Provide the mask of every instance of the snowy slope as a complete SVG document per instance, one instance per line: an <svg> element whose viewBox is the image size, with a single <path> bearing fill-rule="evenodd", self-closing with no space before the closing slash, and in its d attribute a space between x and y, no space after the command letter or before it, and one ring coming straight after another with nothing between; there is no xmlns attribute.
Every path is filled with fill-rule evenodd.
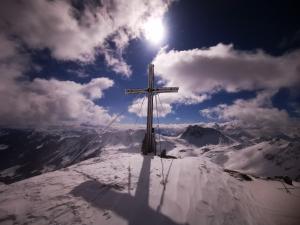
<svg viewBox="0 0 300 225"><path fill-rule="evenodd" d="M162 137L163 144L170 154L179 157L193 156L194 157L205 156L211 159L211 161L223 167L240 171L257 176L267 176L271 177L280 176L287 176L294 180L300 181L300 138L293 134L288 135L284 134L276 134L273 136L253 136L244 130L223 128L218 127L222 132L218 131L214 128L204 128L196 125L187 127L184 133L180 136L182 140L178 138Z"/></svg>
<svg viewBox="0 0 300 225"><path fill-rule="evenodd" d="M65 127L60 128L44 129L0 129L0 182L10 183L55 170L66 167L92 157L98 156L103 148L110 145L122 147L134 147L138 151L140 143L144 135L144 130L118 130L102 132L103 131L82 127L71 128Z"/></svg>
<svg viewBox="0 0 300 225"><path fill-rule="evenodd" d="M245 148L239 151L230 151L227 153L228 161L223 165L228 168L233 169L260 176L268 176L272 177L277 176L288 176L292 178L300 181L300 142L293 142L287 141L283 139L276 139L271 141L265 141Z"/></svg>
<svg viewBox="0 0 300 225"><path fill-rule="evenodd" d="M282 185L278 182L269 184L265 181L244 182L239 181L223 172L221 168L203 158L165 159L146 157L136 154L124 153L120 154L119 151L110 149L100 158L91 159L65 169L45 174L6 186L1 186L0 205L0 219L1 223L28 224L232 224L276 224L274 219L279 219L283 215L270 215L271 210L278 208L264 208L269 206L266 202L260 203L253 194L259 188L263 186L271 192L279 194L280 198L288 200L289 195L275 188ZM286 223L280 224L289 224L299 222L293 211L285 211L284 215L292 219L285 219ZM296 201L287 202L286 208L294 205L300 206Z"/></svg>
<svg viewBox="0 0 300 225"><path fill-rule="evenodd" d="M292 195L285 193L280 182L259 180L251 181L240 181L223 172L222 168L201 157L189 157L182 159L164 159L148 156L144 157L139 154L121 153L116 149L106 149L101 158L97 157L82 162L65 169L41 175L6 186L0 186L0 224L7 224L143 224L226 224L230 225L251 224L281 224L294 225L299 224L300 220L296 209L300 206L299 201L294 195L300 194L299 189L292 190ZM273 203L280 202L283 208Z"/></svg>
<svg viewBox="0 0 300 225"><path fill-rule="evenodd" d="M0 181L9 183L46 172L55 170L78 162L91 157L98 155L101 149L101 146L92 145L88 146L90 150L88 154L82 154L87 152L86 149L88 143L98 136L94 130L90 129L71 129L65 128L63 129L49 129L45 130L39 129L1 129L0 144L7 147L0 151Z"/></svg>
<svg viewBox="0 0 300 225"><path fill-rule="evenodd" d="M8 185L0 183L0 224L137 224L217 224L232 225L236 224L295 225L300 224L298 212L300 205L300 184L293 180L293 187L278 180L267 180L253 177L247 182L240 173L224 171L224 168L241 171L245 173L262 176L289 176L296 180L299 173L299 142L297 138L283 135L277 138L253 136L244 131L235 131L216 127L212 129L204 129L197 127L191 131L178 126L174 128L166 127L157 150L165 149L178 159L162 159L155 157L140 155L140 144L144 134L144 130L127 128L121 129L115 128L103 133L94 130L80 129L73 130L59 129L39 131L23 131L15 145L13 141L16 136L2 132L0 156L17 156L22 152L18 147L23 145L27 150L25 154L37 155L36 159L45 154L49 160L42 161L40 172L47 172L42 169L51 164L52 157L65 160L65 164L60 160L46 173ZM1 176L10 176L14 178L21 175L25 164L19 163L10 164L9 168L0 171ZM30 158L22 157L34 166L35 161ZM85 145L81 142L88 137ZM186 133L184 139L180 133ZM10 138L11 142L4 142Z"/></svg>

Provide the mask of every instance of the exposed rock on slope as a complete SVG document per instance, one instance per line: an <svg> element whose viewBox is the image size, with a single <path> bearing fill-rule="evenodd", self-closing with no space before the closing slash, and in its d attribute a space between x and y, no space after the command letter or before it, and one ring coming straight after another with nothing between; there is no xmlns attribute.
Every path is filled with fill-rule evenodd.
<svg viewBox="0 0 300 225"><path fill-rule="evenodd" d="M181 138L198 147L208 145L229 144L233 142L233 141L224 135L219 131L215 129L211 128L206 128L196 125L192 126L188 126L187 128L181 136Z"/></svg>

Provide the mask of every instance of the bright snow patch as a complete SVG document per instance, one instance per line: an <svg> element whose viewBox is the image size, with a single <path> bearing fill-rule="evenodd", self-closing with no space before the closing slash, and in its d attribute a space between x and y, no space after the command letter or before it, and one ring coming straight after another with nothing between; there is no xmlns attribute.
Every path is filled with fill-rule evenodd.
<svg viewBox="0 0 300 225"><path fill-rule="evenodd" d="M6 186L0 186L0 221L4 223L19 224L127 224L170 224L174 225L185 224L217 224L232 225L259 224L266 225L287 224L285 225L299 224L300 219L296 210L300 208L299 200L295 196L300 194L300 189L291 189L293 195L286 193L281 183L277 181L268 181L258 180L242 182L224 173L222 168L210 162L204 158L164 159L148 156L144 157L139 154L121 153L117 150L106 150L100 158L90 159L65 169L41 175Z"/></svg>

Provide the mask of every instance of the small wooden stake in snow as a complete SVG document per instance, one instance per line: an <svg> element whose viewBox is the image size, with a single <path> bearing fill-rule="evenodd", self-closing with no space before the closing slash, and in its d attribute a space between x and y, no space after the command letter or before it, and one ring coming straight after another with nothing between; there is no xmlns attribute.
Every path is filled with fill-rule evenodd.
<svg viewBox="0 0 300 225"><path fill-rule="evenodd" d="M148 70L148 88L146 89L128 89L124 92L127 94L147 94L148 99L147 116L147 128L145 136L142 147L142 151L145 155L148 153L152 152L156 153L156 149L155 140L153 129L153 98L154 94L163 93L179 92L178 91L179 87L170 87L154 88L154 65L150 63Z"/></svg>

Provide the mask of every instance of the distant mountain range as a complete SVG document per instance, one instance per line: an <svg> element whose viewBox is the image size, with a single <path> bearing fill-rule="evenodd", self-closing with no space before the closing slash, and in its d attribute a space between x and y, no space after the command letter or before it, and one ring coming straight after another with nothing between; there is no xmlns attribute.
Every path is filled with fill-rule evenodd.
<svg viewBox="0 0 300 225"><path fill-rule="evenodd" d="M142 129L121 129L115 128L105 132L94 128L84 127L71 128L67 127L60 128L38 129L10 129L4 128L0 129L0 182L8 184L47 172L56 170L67 167L87 159L99 156L104 148L112 147L121 151L136 153L140 153L140 147L145 131ZM300 139L296 136L289 136L285 134L273 136L254 136L245 130L235 129L215 125L210 127L206 127L197 125L191 125L180 128L164 127L160 129L161 137L161 147L166 148L169 153L180 157L185 151L185 156L198 154L202 154L218 164L234 169L244 170L262 175L266 175L262 170L263 165L271 165L272 170L277 172L281 175L281 171L285 171L295 179L300 179L300 166L295 165L299 162L299 155ZM256 170L253 169L254 160ZM244 161L240 159L244 157Z"/></svg>

